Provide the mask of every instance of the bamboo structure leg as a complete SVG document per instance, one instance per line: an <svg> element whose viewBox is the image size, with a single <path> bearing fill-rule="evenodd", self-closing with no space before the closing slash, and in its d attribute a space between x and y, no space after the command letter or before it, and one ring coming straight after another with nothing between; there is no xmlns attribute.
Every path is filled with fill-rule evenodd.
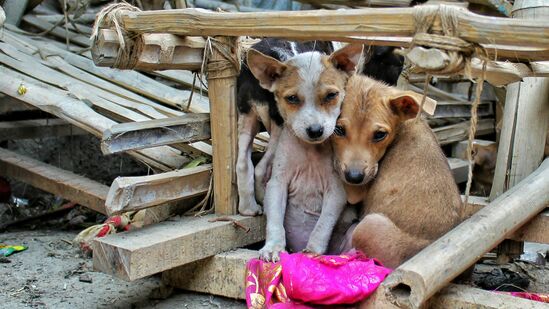
<svg viewBox="0 0 549 309"><path fill-rule="evenodd" d="M523 78L525 80L508 85L504 116L493 186L490 197L492 200L522 180L538 167L544 155L544 148L549 120L549 78ZM546 7L539 7L525 8L527 1L517 0L514 4L513 18L545 19L549 17L549 13L542 12L549 12ZM509 240L505 240L498 249L498 263L505 263L521 255L523 251L523 243Z"/></svg>
<svg viewBox="0 0 549 309"><path fill-rule="evenodd" d="M240 61L237 55L238 45L238 37L216 37L211 39L211 53L208 64L208 78L210 105L210 115L213 157L213 171L214 203L216 214L225 215L236 214L237 210L236 165L237 149L237 122L236 99L236 79L239 71L237 65Z"/></svg>

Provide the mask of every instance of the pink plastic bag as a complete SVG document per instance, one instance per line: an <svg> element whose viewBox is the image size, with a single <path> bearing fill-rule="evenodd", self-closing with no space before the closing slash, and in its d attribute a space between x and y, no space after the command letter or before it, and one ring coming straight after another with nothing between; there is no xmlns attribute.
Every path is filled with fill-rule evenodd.
<svg viewBox="0 0 549 309"><path fill-rule="evenodd" d="M369 259L357 252L352 252L337 256L320 256L314 257L310 255L301 253L281 255L282 273L282 279L288 296L293 300L297 300L307 303L326 305L343 304L352 304L362 300L373 293L379 285L392 270L384 267L374 259Z"/></svg>
<svg viewBox="0 0 549 309"><path fill-rule="evenodd" d="M359 302L374 292L379 285L392 270L383 267L380 263L354 251L338 256L315 256L301 253L289 254L285 253L281 254L281 261L277 263L269 263L254 259L250 260L247 265L246 296L248 308L311 308L306 305L326 305L351 304Z"/></svg>

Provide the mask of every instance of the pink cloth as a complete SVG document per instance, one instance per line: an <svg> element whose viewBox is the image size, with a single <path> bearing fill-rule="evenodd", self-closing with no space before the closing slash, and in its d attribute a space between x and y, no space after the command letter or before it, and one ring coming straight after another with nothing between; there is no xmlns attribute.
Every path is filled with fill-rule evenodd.
<svg viewBox="0 0 549 309"><path fill-rule="evenodd" d="M326 305L351 304L359 302L374 292L391 270L382 266L380 263L361 254L353 251L339 256L315 256L301 253L289 254L285 253L281 254L281 261L277 263L268 263L255 259L250 260L247 266L246 297L248 308L312 308L307 305Z"/></svg>

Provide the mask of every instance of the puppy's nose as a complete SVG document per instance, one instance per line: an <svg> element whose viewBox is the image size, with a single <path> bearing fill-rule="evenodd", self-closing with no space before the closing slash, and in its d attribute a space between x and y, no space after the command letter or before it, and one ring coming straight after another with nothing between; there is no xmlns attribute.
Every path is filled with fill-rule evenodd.
<svg viewBox="0 0 549 309"><path fill-rule="evenodd" d="M323 134L323 128L322 126L318 124L316 124L309 126L306 130L306 131L308 135L311 139L316 139L322 136Z"/></svg>
<svg viewBox="0 0 549 309"><path fill-rule="evenodd" d="M347 170L345 173L345 178L347 181L348 182L353 184L357 184L361 183L364 179L365 175L364 172L358 170L352 169L351 170Z"/></svg>

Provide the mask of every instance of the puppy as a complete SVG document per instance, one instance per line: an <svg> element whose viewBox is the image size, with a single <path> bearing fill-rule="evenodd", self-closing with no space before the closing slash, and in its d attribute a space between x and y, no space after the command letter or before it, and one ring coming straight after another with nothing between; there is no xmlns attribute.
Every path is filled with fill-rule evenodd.
<svg viewBox="0 0 549 309"><path fill-rule="evenodd" d="M335 156L334 165L344 183L349 203L362 202L361 220L352 233L352 245L369 256L377 258L385 265L392 268L396 267L444 234L460 222L461 198L446 159L433 133L424 121L414 119L419 111L421 95L408 91L402 91L366 77L355 75L349 79L340 117L338 121L332 141ZM426 106L433 106L434 102L427 101Z"/></svg>
<svg viewBox="0 0 549 309"><path fill-rule="evenodd" d="M345 206L345 192L332 164L332 150L328 138L332 135L340 110L341 103L345 94L345 84L350 73L354 72L362 51L362 45L349 45L327 56L314 51L296 55L283 63L254 50L248 51L248 66L263 88L273 93L284 124L274 155L272 173L267 185L264 201L264 206L267 219L266 245L260 250L260 257L265 260L278 261L280 252L286 250L287 244L290 251L304 250L319 254L326 253L334 226Z"/></svg>
<svg viewBox="0 0 549 309"><path fill-rule="evenodd" d="M239 197L238 209L240 214L251 216L262 214L261 208L257 202L263 200L265 186L270 174L274 152L283 123L283 120L278 110L273 93L261 87L257 79L253 75L245 62L237 81L237 105L239 113L239 120L238 124L239 132L237 163L237 182ZM285 61L301 53L315 50L326 53L331 53L333 49L329 42L293 42L277 39L264 39L252 46L253 49L261 52L277 60ZM254 137L260 130L262 125L270 134L269 144L266 151L255 169L251 159L252 146Z"/></svg>

